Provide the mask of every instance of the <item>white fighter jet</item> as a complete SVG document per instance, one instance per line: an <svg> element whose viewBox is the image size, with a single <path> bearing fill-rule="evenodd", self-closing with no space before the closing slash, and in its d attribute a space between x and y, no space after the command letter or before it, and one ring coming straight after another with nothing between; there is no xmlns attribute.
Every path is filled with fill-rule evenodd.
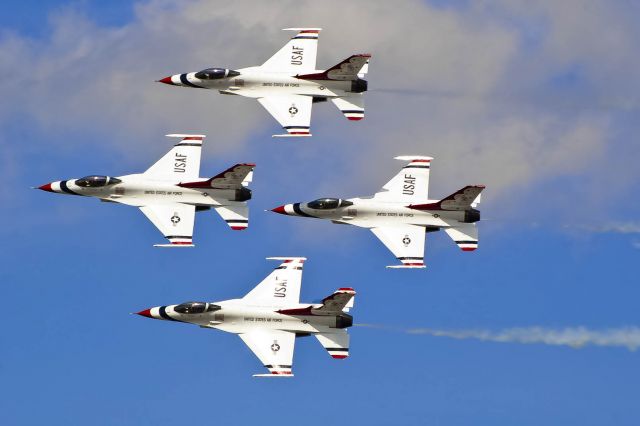
<svg viewBox="0 0 640 426"><path fill-rule="evenodd" d="M204 328L216 329L237 334L270 372L270 374L257 374L253 377L291 377L294 348L296 337L314 335L331 356L336 359L343 359L349 356L349 335L345 329L353 325L353 317L346 313L353 305L353 298L356 292L351 288L341 288L317 304L300 303L299 299L304 258L300 257L269 258L283 261L278 267L252 290L242 298L215 302L188 302L177 305L160 306L137 312L137 314L146 317L194 324Z"/></svg>
<svg viewBox="0 0 640 426"><path fill-rule="evenodd" d="M288 133L273 137L298 136L311 136L310 129L311 112L313 103L331 100L338 109L350 120L361 120L364 116L364 99L363 94L367 89L367 81L363 79L368 70L370 54L359 54L353 55L327 70L316 70L316 58L318 38L321 28L287 28L286 31L297 31L296 35L282 48L262 65L233 70L224 68L208 68L198 72L192 72L165 77L158 81L169 85L218 90L220 94L237 95L256 99L280 124Z"/></svg>
<svg viewBox="0 0 640 426"><path fill-rule="evenodd" d="M467 186L441 200L430 200L428 194L429 176L431 157L419 156L401 156L395 158L409 163L384 186L381 191L372 196L346 199L322 198L306 203L289 204L273 208L273 212L286 215L326 219L338 224L347 224L370 229L402 263L402 265L387 266L391 268L424 268L425 233L443 229L452 238L463 251L474 251L478 245L478 232L475 224L480 220L480 212L474 208L480 203L480 193L485 187L481 185Z"/></svg>
<svg viewBox="0 0 640 426"><path fill-rule="evenodd" d="M242 230L248 228L248 209L247 202L253 194L247 186L252 180L254 164L238 164L209 179L199 177L201 151L204 135L182 134L172 134L166 136L181 139L170 151L143 173L115 177L94 175L81 178L53 182L40 186L40 190L65 194L95 197L105 202L112 202L139 207L142 212L160 231L171 244L157 244L156 247L193 247L192 238L196 212L215 209L233 230Z"/></svg>

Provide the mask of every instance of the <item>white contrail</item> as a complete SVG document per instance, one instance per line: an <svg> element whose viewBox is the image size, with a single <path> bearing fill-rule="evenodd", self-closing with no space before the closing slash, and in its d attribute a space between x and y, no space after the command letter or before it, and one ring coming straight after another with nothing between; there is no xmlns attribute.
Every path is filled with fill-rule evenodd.
<svg viewBox="0 0 640 426"><path fill-rule="evenodd" d="M640 234L640 222L611 222L609 223L603 224L595 226L593 225L588 225L578 226L578 228L585 230L589 232L600 233L607 233L630 234Z"/></svg>
<svg viewBox="0 0 640 426"><path fill-rule="evenodd" d="M481 329L445 330L440 329L426 328L398 329L370 324L358 324L364 327L385 329L399 331L409 334L417 335L422 334L439 337L446 337L458 339L474 339L484 341L527 344L541 344L563 346L567 346L578 349L588 345L608 347L624 347L631 351L635 351L640 345L640 327L631 326L598 330L594 330L583 327L570 327L559 329L553 329L535 326L529 327L510 328L497 331Z"/></svg>

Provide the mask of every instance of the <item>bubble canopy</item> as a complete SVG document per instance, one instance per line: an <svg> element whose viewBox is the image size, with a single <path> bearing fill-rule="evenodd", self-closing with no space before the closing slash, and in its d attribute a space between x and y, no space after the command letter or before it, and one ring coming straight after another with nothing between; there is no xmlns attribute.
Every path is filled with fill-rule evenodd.
<svg viewBox="0 0 640 426"><path fill-rule="evenodd" d="M352 202L335 198L321 198L307 203L307 207L318 210L323 210L334 209L340 207L344 207L353 205Z"/></svg>
<svg viewBox="0 0 640 426"><path fill-rule="evenodd" d="M102 187L119 183L121 183L121 180L113 177L98 175L90 175L76 180L75 183L78 186L87 188L92 187Z"/></svg>
<svg viewBox="0 0 640 426"><path fill-rule="evenodd" d="M221 307L210 303L202 302L195 302L191 301L180 304L174 307L174 311L183 314L198 314L206 312L211 312L216 311L221 309Z"/></svg>
<svg viewBox="0 0 640 426"><path fill-rule="evenodd" d="M238 71L221 68L209 68L195 73L195 77L202 80L208 80L221 79L227 77L234 77L240 75Z"/></svg>

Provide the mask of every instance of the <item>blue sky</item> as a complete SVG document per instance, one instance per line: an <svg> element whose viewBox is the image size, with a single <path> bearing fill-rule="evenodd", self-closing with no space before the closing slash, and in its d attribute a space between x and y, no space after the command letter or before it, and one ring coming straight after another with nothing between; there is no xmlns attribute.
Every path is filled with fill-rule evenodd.
<svg viewBox="0 0 640 426"><path fill-rule="evenodd" d="M0 24L0 88L5 100L0 106L3 245L0 270L5 326L1 329L0 404L4 424L156 424L160 422L205 421L324 424L337 421L359 424L536 425L541 424L638 425L640 372L637 348L640 322L637 266L640 246L638 142L638 7L626 2L418 2L340 2L340 15L316 2L175 2L166 0L147 2L7 2ZM298 340L292 380L256 380L250 376L262 369L252 353L233 335L129 315L146 307L192 300L222 300L244 295L274 267L265 256L307 256L301 300L314 301L345 285L356 288L355 322L387 327L353 327L350 359L333 361L313 338ZM171 132L206 132L201 174L209 177L237 162L256 162L250 229L232 233L216 215L202 212L196 219L195 250L161 250L151 247L163 238L136 209L28 189L50 181L92 174L120 175L143 170L169 149ZM263 62L288 39L280 27L321 26L318 65L326 68L354 52L372 52L366 120L347 123L330 104L314 108L313 139L273 141L278 125L253 101L154 84L166 75L212 66L242 67ZM427 235L426 270L410 271L384 269L394 258L368 231L263 212L280 204L326 196L347 197L374 193L402 165L393 156L413 153L434 156L430 194L443 197L466 184L485 183L479 250L464 254L442 233ZM591 339L581 349L568 345L581 333ZM436 331L465 337L432 336ZM429 333L406 333L412 329L430 329ZM538 332L537 342L524 344Z"/></svg>

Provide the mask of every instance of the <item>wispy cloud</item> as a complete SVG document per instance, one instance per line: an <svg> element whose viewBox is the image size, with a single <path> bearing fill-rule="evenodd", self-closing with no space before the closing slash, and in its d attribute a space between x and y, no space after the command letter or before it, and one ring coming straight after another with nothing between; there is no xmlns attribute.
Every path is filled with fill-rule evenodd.
<svg viewBox="0 0 640 426"><path fill-rule="evenodd" d="M359 326L371 328L378 328L397 331L413 335L426 335L438 337L445 337L464 340L470 339L493 342L528 344L542 344L556 346L567 346L578 349L588 346L615 347L624 347L631 351L635 351L640 345L640 327L632 326L595 330L584 327L568 327L557 329L547 328L538 326L509 328L495 331L487 329L466 329L450 330L430 328L419 328L399 329L369 324L359 324Z"/></svg>
<svg viewBox="0 0 640 426"><path fill-rule="evenodd" d="M640 222L612 222L607 224L592 226L583 226L579 228L592 232L597 233L607 233L630 234L640 234Z"/></svg>

